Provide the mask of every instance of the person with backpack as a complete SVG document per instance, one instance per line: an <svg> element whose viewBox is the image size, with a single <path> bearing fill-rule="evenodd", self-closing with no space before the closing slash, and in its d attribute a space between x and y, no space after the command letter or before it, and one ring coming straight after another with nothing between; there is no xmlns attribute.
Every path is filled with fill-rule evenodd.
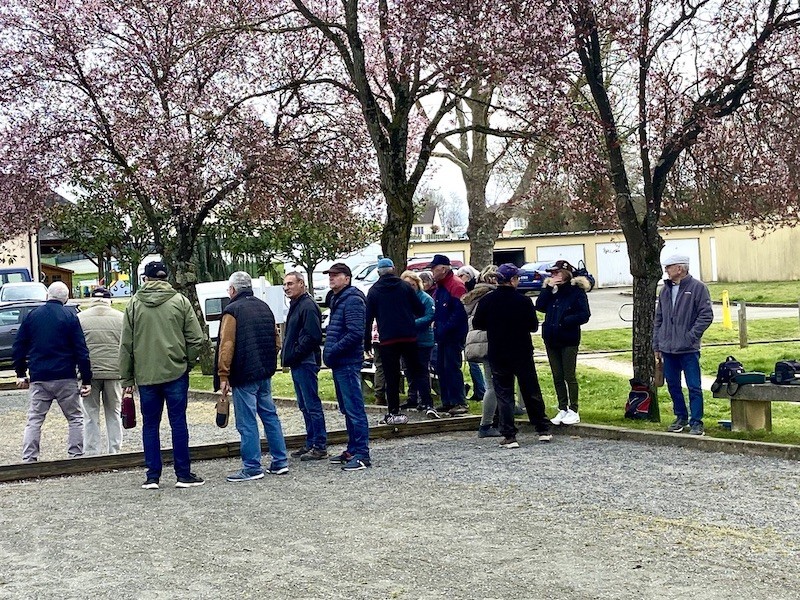
<svg viewBox="0 0 800 600"><path fill-rule="evenodd" d="M545 313L545 320L542 326L542 335L551 368L553 381L558 401L559 413L550 421L555 425L571 425L579 423L578 400L579 389L576 374L577 355L581 336L581 325L587 323L591 315L586 293L592 286L586 277L574 275L575 268L566 260L558 260L548 270L550 277L546 278L536 302L537 311Z"/></svg>
<svg viewBox="0 0 800 600"><path fill-rule="evenodd" d="M672 400L675 419L666 431L680 433L688 426L692 435L704 435L703 400L700 365L700 339L713 320L713 314L709 292L706 285L689 274L689 256L676 254L668 257L663 263L668 276L659 295L654 322L652 344L657 362L663 359L665 380ZM686 406L681 383L681 373L684 374L689 392L689 411Z"/></svg>

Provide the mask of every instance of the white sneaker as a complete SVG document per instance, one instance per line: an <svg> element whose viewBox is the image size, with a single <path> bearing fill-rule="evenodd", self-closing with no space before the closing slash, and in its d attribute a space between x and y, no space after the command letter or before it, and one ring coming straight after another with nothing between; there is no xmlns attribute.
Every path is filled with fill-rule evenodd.
<svg viewBox="0 0 800 600"><path fill-rule="evenodd" d="M580 418L578 413L569 409L562 418L560 423L563 425L572 425L580 423Z"/></svg>
<svg viewBox="0 0 800 600"><path fill-rule="evenodd" d="M558 414L552 419L551 418L551 423L554 425L558 425L562 424L564 418L568 413L568 411L564 410L560 410Z"/></svg>

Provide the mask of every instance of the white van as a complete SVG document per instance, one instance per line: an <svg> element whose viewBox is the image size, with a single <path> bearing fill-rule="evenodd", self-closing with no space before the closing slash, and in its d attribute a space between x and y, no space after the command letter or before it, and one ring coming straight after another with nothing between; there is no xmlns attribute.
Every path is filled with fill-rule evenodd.
<svg viewBox="0 0 800 600"><path fill-rule="evenodd" d="M209 336L213 342L218 338L219 328L222 312L230 301L227 291L229 286L228 280L195 284L200 305L205 321L209 328ZM269 305L274 315L277 324L285 323L289 304L281 286L273 286L262 277L253 280L253 295Z"/></svg>

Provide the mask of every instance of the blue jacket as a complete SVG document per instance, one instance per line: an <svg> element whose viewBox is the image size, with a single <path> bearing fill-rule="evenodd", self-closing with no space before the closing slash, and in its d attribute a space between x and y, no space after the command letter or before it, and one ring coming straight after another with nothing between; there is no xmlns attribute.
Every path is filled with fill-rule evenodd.
<svg viewBox="0 0 800 600"><path fill-rule="evenodd" d="M675 284L670 280L666 280L659 296L654 322L652 346L654 351L679 354L696 352L700 351L700 339L713 320L713 313L709 291L705 284L688 274L679 284L678 296L674 307L672 306L671 291Z"/></svg>
<svg viewBox="0 0 800 600"><path fill-rule="evenodd" d="M438 282L434 298L435 304L435 325L434 334L437 342L465 344L468 328L468 319L466 311L460 298L467 292L462 282L455 278L451 270L444 279Z"/></svg>
<svg viewBox="0 0 800 600"><path fill-rule="evenodd" d="M557 286L551 286L549 277L544 283L535 305L537 310L545 313L545 320L542 326L542 337L546 345L553 348L560 348L578 346L581 338L581 325L587 323L590 317L590 312L588 300L586 293L591 286L589 280L584 276L571 277L570 282Z"/></svg>
<svg viewBox="0 0 800 600"><path fill-rule="evenodd" d="M363 340L365 328L366 302L365 296L359 289L349 285L339 293L331 295L329 302L330 314L323 354L323 361L329 367L333 368L353 364L361 364L363 360Z"/></svg>
<svg viewBox="0 0 800 600"><path fill-rule="evenodd" d="M378 332L380 344L386 344L403 341L408 342L416 341L417 337L416 318L424 315L424 307L414 290L409 284L393 274L383 274L369 290L366 301L366 322L364 336L364 346L366 350L371 350L372 330L373 319L377 321Z"/></svg>
<svg viewBox="0 0 800 600"><path fill-rule="evenodd" d="M415 319L415 324L417 332L417 345L420 347L434 347L434 335L432 325L435 313L434 302L430 295L426 291L418 290L416 293L423 305L425 310L423 315Z"/></svg>
<svg viewBox="0 0 800 600"><path fill-rule="evenodd" d="M65 379L75 379L77 366L83 385L90 385L92 377L88 350L80 323L74 312L67 308L59 300L48 300L45 304L31 311L20 326L12 350L14 367L19 378L25 377L30 363L30 378L31 382Z"/></svg>

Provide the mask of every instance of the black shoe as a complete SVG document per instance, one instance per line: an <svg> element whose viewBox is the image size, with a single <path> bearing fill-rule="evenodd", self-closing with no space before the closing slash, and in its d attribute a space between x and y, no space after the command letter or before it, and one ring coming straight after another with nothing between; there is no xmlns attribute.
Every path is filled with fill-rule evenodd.
<svg viewBox="0 0 800 600"><path fill-rule="evenodd" d="M417 409L418 407L418 403L416 402L408 401L408 402L401 404L400 407L401 410L408 410Z"/></svg>
<svg viewBox="0 0 800 600"><path fill-rule="evenodd" d="M484 397L481 395L473 394L469 399L468 397L468 401L473 402L482 402Z"/></svg>
<svg viewBox="0 0 800 600"><path fill-rule="evenodd" d="M688 420L680 418L676 418L668 427L667 430L668 432L679 433L683 431L688 425Z"/></svg>
<svg viewBox="0 0 800 600"><path fill-rule="evenodd" d="M445 404L442 405L435 408L435 409L437 413L449 413L450 411L453 407L449 405L443 405Z"/></svg>
<svg viewBox="0 0 800 600"><path fill-rule="evenodd" d="M298 458L303 457L303 456L311 451L311 448L307 447L303 447L295 450L290 453L290 456L294 458Z"/></svg>
<svg viewBox="0 0 800 600"><path fill-rule="evenodd" d="M470 411L466 405L455 405L448 411L450 415L454 416L461 415L468 413Z"/></svg>
<svg viewBox="0 0 800 600"><path fill-rule="evenodd" d="M142 489L152 489L156 490L159 489L159 479L150 477L141 485Z"/></svg>
<svg viewBox="0 0 800 600"><path fill-rule="evenodd" d="M191 472L188 477L179 477L175 485L176 488L186 488L200 486L206 482L202 478Z"/></svg>
<svg viewBox="0 0 800 600"><path fill-rule="evenodd" d="M698 423L691 425L689 433L690 435L703 436L704 434L704 425L701 423Z"/></svg>
<svg viewBox="0 0 800 600"><path fill-rule="evenodd" d="M328 451L316 448L312 448L312 449L301 457L301 461L313 461L322 460L329 457Z"/></svg>

